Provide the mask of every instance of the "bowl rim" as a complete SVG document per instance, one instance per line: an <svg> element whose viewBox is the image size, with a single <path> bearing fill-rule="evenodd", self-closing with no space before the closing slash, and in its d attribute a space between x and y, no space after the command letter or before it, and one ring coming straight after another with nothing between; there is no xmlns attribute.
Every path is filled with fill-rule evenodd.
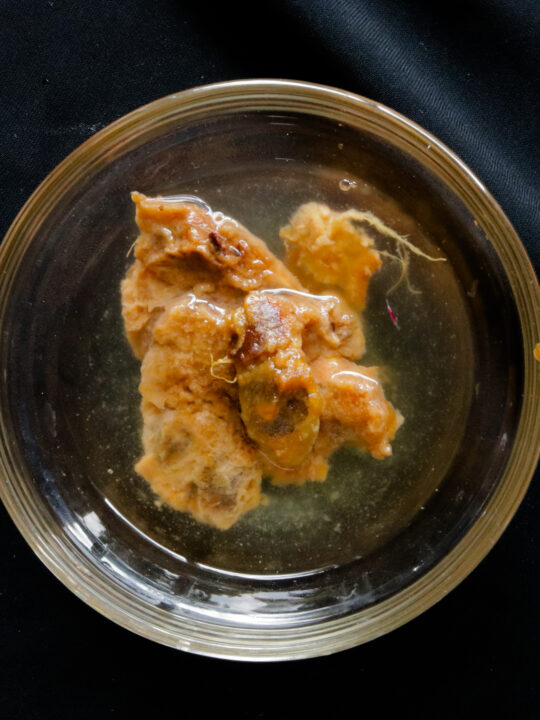
<svg viewBox="0 0 540 720"><path fill-rule="evenodd" d="M0 327L19 261L38 227L36 217L47 212L77 178L93 169L105 156L118 151L149 123L157 124L165 118L205 109L209 112L232 102L235 108L256 100L260 107L288 101L300 102L305 111L353 114L384 128L384 132L400 132L408 148L440 176L472 211L497 252L507 274L519 313L524 353L524 396L516 437L505 472L482 514L451 551L416 581L389 598L350 615L312 625L290 628L223 628L207 622L174 616L162 609L140 601L120 585L112 586L89 559L53 525L52 520L32 507L17 479L4 416L0 409L0 495L13 521L34 552L62 583L93 608L125 628L163 644L214 657L258 661L307 658L340 651L389 632L424 612L459 584L487 554L504 531L525 495L540 454L540 366L533 354L540 337L540 290L535 272L517 234L495 199L471 170L449 148L416 123L397 112L368 98L337 88L301 81L277 79L248 79L202 85L160 98L131 112L103 128L68 155L37 187L13 221L0 247L0 273L4 279L0 291Z"/></svg>

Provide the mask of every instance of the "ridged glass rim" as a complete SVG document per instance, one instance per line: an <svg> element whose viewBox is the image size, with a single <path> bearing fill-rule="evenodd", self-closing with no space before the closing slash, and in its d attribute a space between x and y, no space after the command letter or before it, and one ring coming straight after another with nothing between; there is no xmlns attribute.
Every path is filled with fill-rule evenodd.
<svg viewBox="0 0 540 720"><path fill-rule="evenodd" d="M465 203L493 245L505 269L519 313L524 355L524 395L519 425L505 473L482 514L457 545L428 572L396 595L354 614L306 626L283 628L229 627L177 616L145 602L108 578L41 510L37 501L18 480L14 453L3 411L0 407L0 495L11 517L34 552L64 584L89 605L122 626L159 643L208 656L257 661L306 658L332 653L367 641L391 631L425 611L461 582L489 552L518 508L528 486L538 460L540 441L540 412L539 365L533 356L535 344L540 341L540 290L532 265L513 227L484 185L452 151L424 129L399 113L364 97L328 86L290 80L240 80L197 87L161 98L128 114L96 133L68 156L43 181L21 209L0 246L0 325L2 329L11 285L19 263L37 228L59 199L84 175L104 167L149 128L156 130L170 120L204 112L208 117L216 110L284 110L314 113L355 125L389 140L427 166Z"/></svg>

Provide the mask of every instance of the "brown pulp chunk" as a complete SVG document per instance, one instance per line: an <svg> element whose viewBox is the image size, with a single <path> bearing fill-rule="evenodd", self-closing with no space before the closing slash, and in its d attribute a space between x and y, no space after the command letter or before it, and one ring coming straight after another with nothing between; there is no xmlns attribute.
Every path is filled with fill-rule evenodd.
<svg viewBox="0 0 540 720"><path fill-rule="evenodd" d="M352 221L354 213L350 211L342 213L336 212L322 204L312 202L301 205L289 222L279 233L287 248L286 264L297 276L304 285L317 293L330 287L338 289L353 307L363 310L365 306L366 294L371 276L381 267L381 257L373 246L373 240L367 234L356 227Z"/></svg>
<svg viewBox="0 0 540 720"><path fill-rule="evenodd" d="M236 222L196 205L133 194L140 233L135 244L135 260L122 283L122 308L127 336L137 357L142 360L140 385L144 454L135 467L161 498L177 509L188 512L197 520L225 529L261 502L261 481L264 474L277 483L299 483L326 478L329 454L345 442L355 444L381 459L391 453L390 442L403 419L386 400L375 368L362 368L355 363L363 353L365 342L358 316L338 293L312 294L323 286L317 254L320 241L305 228L321 229L321 217L333 226L325 235L334 238L336 256L346 247L354 248L353 226L340 230L333 212L313 203L298 209L303 219L300 225L293 218L287 232L288 246L301 248L290 265L308 280L309 293L285 265L270 252L264 243ZM379 260L374 248L365 247L352 265L357 278L344 283L338 257L328 286L337 286L348 297L364 300L368 279ZM365 272L358 275L361 255L367 262ZM330 262L328 247L321 262ZM301 242L295 239L300 226Z"/></svg>

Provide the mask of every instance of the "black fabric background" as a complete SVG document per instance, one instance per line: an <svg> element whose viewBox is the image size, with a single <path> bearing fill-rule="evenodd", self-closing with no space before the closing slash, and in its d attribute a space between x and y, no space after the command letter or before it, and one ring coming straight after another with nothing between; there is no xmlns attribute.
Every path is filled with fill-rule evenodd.
<svg viewBox="0 0 540 720"><path fill-rule="evenodd" d="M540 5L538 0L474 0L437 3L425 0L264 0L246 5L185 0L94 0L88 3L63 0L0 0L0 236L4 233L27 197L54 166L92 133L132 109L164 95L199 84L245 77L284 77L330 84L371 97L411 117L449 145L486 183L516 227L538 271L540 260L539 213L540 71ZM10 719L122 717L126 712L208 717L229 712L240 718L374 714L384 717L396 714L421 718L538 718L540 569L539 522L540 489L537 477L507 532L480 566L451 594L425 614L387 636L335 656L286 664L249 665L201 658L155 645L112 624L71 595L33 556L3 509L0 514L1 552L0 589L0 716Z"/></svg>

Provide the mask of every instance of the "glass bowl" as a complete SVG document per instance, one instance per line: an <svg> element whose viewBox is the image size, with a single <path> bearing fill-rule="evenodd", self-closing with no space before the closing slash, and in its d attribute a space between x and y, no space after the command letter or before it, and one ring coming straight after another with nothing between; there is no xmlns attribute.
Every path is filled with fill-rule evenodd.
<svg viewBox="0 0 540 720"><path fill-rule="evenodd" d="M51 173L22 208L1 246L1 492L6 508L34 551L62 582L91 606L125 627L161 643L202 654L247 660L292 659L331 653L374 638L415 617L455 587L487 553L509 522L524 494L537 460L540 430L538 368L533 349L540 338L539 291L534 272L511 225L484 186L459 159L429 133L388 108L348 92L301 82L260 80L213 84L163 98L127 115L90 138ZM382 463L345 447L335 455L327 482L296 488L266 487L269 501L225 532L203 526L159 503L132 468L141 450L137 386L139 368L123 336L118 285L131 260L127 254L136 236L130 190L150 194L191 194L236 218L280 252L277 230L302 201L318 200L340 209L369 209L428 253L446 258L443 264L412 258L409 279L388 295L399 271L390 261L372 283L364 319L369 351L367 361L382 366L388 393L407 418L394 441L394 457ZM389 318L387 299L399 324Z"/></svg>

